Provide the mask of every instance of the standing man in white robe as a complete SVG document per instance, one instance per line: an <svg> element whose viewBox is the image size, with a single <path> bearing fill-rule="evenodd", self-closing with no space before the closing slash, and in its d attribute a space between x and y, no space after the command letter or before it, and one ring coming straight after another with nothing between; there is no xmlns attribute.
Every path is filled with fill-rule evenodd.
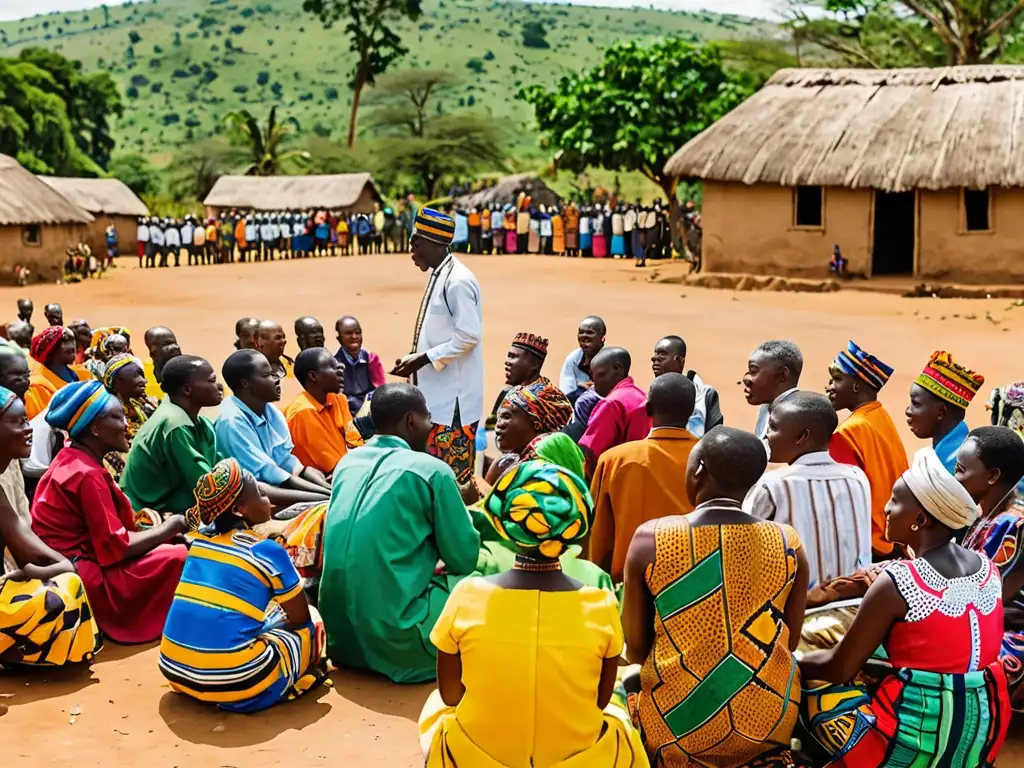
<svg viewBox="0 0 1024 768"><path fill-rule="evenodd" d="M484 409L483 399L482 306L480 286L474 274L448 251L454 237L455 223L452 216L424 207L417 214L410 246L413 262L423 271L431 271L415 328L412 353L397 361L392 375L409 378L423 392L434 423L428 442L428 452L444 461L451 467L461 485L469 484L475 467L475 437Z"/></svg>

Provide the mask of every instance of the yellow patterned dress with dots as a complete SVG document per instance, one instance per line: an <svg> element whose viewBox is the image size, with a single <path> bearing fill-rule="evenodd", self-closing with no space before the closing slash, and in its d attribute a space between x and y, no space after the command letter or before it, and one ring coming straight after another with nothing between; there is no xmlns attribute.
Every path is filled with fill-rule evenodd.
<svg viewBox="0 0 1024 768"><path fill-rule="evenodd" d="M790 759L788 751L799 708L801 690L797 664L789 648L789 632L782 615L795 579L800 541L793 528L771 522L731 525L693 526L677 516L659 522L655 531L656 555L646 577L656 608L654 647L641 671L642 689L633 711L653 766L661 768L712 766L719 768L754 765L787 765Z"/></svg>

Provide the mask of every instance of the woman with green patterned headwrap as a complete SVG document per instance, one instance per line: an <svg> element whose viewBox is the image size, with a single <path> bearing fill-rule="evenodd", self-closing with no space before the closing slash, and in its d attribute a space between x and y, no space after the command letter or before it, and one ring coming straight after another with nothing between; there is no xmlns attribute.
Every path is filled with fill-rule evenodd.
<svg viewBox="0 0 1024 768"><path fill-rule="evenodd" d="M483 502L485 514L503 544L515 553L515 566L504 574L464 579L452 592L430 636L438 651L438 690L430 697L420 717L421 742L428 767L487 768L495 766L542 765L554 768L642 768L650 765L639 737L623 711L610 704L623 642L616 600L610 592L585 585L563 573L559 558L589 532L594 506L582 477L548 461L526 461L505 472Z"/></svg>

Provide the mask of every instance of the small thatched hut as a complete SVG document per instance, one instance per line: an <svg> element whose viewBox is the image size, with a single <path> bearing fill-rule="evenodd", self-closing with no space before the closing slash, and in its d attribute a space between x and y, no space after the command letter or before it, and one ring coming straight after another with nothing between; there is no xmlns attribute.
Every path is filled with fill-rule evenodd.
<svg viewBox="0 0 1024 768"><path fill-rule="evenodd" d="M56 192L23 167L12 157L0 154L0 283L17 283L19 271L26 269L30 272L29 280L57 281L61 276L67 248L78 244L86 236L87 228L94 220L88 212Z"/></svg>
<svg viewBox="0 0 1024 768"><path fill-rule="evenodd" d="M963 282L1020 282L1024 274L1024 66L967 66L936 69L868 70L781 70L757 94L680 149L666 164L667 174L703 181L703 258L706 271L818 276L825 274L833 244L839 244L852 272L866 275L901 274Z"/></svg>
<svg viewBox="0 0 1024 768"><path fill-rule="evenodd" d="M560 201L558 194L547 186L535 173L524 173L500 178L491 185L479 191L453 198L452 204L457 208L467 210L471 208L482 209L487 206L502 205L515 202L520 192L526 192L532 199L534 205L557 206Z"/></svg>
<svg viewBox="0 0 1024 768"><path fill-rule="evenodd" d="M254 176L221 176L203 203L210 215L216 215L225 210L283 211L325 209L372 213L374 203L381 203L382 199L369 173L350 174L258 177Z"/></svg>
<svg viewBox="0 0 1024 768"><path fill-rule="evenodd" d="M135 255L137 246L138 218L149 214L146 204L126 185L117 179L50 177L41 176L40 179L67 199L93 215L95 221L89 226L86 241L96 256L106 252L106 228L112 224L118 233L119 254Z"/></svg>

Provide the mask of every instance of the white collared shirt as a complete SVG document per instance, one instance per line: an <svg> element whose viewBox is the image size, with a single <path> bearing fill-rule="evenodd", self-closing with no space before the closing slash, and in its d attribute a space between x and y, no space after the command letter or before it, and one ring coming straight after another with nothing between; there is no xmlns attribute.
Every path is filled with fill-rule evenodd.
<svg viewBox="0 0 1024 768"><path fill-rule="evenodd" d="M751 490L744 502L744 510L753 516L792 526L800 536L810 571L810 587L840 576L847 576L871 562L871 491L868 479L860 468L836 462L827 452L814 452L796 459L790 466L767 472Z"/></svg>
<svg viewBox="0 0 1024 768"><path fill-rule="evenodd" d="M484 368L482 350L482 300L480 286L474 274L460 261L451 255L437 268L438 275L427 301L425 316L417 341L416 353L425 353L432 364L417 371L415 382L424 395L434 423L453 427L455 407L459 405L461 427L480 421L484 415Z"/></svg>

